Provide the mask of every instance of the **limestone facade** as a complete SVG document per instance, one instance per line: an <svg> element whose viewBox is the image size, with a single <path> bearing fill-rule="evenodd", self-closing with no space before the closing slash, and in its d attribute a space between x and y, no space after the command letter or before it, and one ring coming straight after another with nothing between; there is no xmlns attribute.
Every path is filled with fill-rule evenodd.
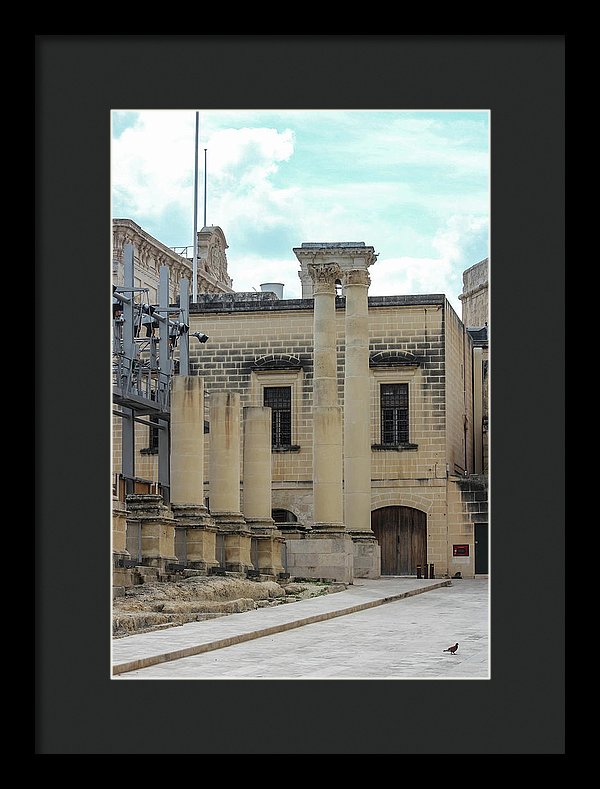
<svg viewBox="0 0 600 789"><path fill-rule="evenodd" d="M489 376L490 354L489 350L490 336L489 289L489 262L486 258L463 272L463 293L458 296L462 303L462 321L469 331L473 340L474 350L473 390L475 394L474 411L475 473L488 475L489 451Z"/></svg>
<svg viewBox="0 0 600 789"><path fill-rule="evenodd" d="M465 326L474 328L486 325L489 320L489 278L488 267L489 261L486 257L463 272L463 292L458 296L462 303L462 320Z"/></svg>
<svg viewBox="0 0 600 789"><path fill-rule="evenodd" d="M375 541L368 515L382 508L410 508L426 515L426 562L434 565L436 575L475 574L475 526L488 518L485 482L470 479L476 468L473 377L473 339L443 295L368 297L368 266L376 259L372 247L348 243L333 245L304 244L296 249L305 299L280 300L271 293L202 292L190 311L190 330L208 334L210 342L190 344L190 378L203 382L196 386L182 379L173 388L182 405L174 415L172 441L184 453L172 462L172 472L181 466L182 475L171 483L171 509L160 507L149 488L144 510L136 511L136 500L127 500L128 522L138 522L143 554L151 565L156 555L177 561L177 529L187 531L187 559L206 569L218 564L239 573L259 566L268 575L287 568L281 562L281 536L271 525L265 495L256 495L271 480L270 512L286 512L293 523L282 529L288 557L298 575L344 579L373 573ZM273 416L269 464L265 459L269 398L273 392L286 392L288 422L277 436ZM157 479L156 457L143 446L136 453L136 475L151 482ZM403 398L401 429L395 424L392 441L384 403L388 390ZM120 471L120 423L117 418L113 438L114 472ZM126 550L119 527L114 536L116 550ZM148 427L138 427L138 442L148 443ZM212 259L226 270L226 264L216 252ZM185 466L183 454L195 465L193 472ZM318 254L327 245L327 256Z"/></svg>
<svg viewBox="0 0 600 789"><path fill-rule="evenodd" d="M370 465L370 508L411 507L427 513L427 558L439 574L473 574L473 529L457 483L473 470L471 369L472 341L444 295L422 296L368 297L369 403L361 402L363 413L368 409ZM292 513L300 526L314 528L313 442L314 412L314 316L312 299L243 302L231 300L227 309L207 300L191 309L192 332L200 325L211 341L190 351L192 374L202 375L209 401L213 392L226 389L239 393L241 407L263 407L265 388L287 387L291 395L291 432L289 445L272 447L272 507ZM406 384L409 404L409 442L392 448L381 443L381 384ZM334 317L337 403L344 409L346 333L345 298L336 297ZM469 565L453 560L453 544L470 544ZM314 547L288 543L288 551L315 551ZM206 457L210 452L209 435L204 435ZM239 474L243 498L243 468L240 461ZM205 495L210 496L210 479L205 480Z"/></svg>
<svg viewBox="0 0 600 789"><path fill-rule="evenodd" d="M112 275L114 284L123 284L124 279L123 256L123 248L126 243L132 243L134 247L134 259L136 286L149 289L147 304L157 304L160 266L168 266L170 270L169 285L169 298L173 304L179 295L179 279L186 278L191 282L193 275L193 259L180 254L153 237L130 219L113 219L113 252ZM198 231L198 293L224 293L232 292L232 281L227 272L227 262L226 255L227 243L222 229L216 226L210 226ZM186 255L193 255L193 248L182 248Z"/></svg>

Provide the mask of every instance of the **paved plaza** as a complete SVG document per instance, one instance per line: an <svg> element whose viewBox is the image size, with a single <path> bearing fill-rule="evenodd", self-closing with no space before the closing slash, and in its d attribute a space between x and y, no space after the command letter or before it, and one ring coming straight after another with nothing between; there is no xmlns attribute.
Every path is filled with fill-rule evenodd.
<svg viewBox="0 0 600 789"><path fill-rule="evenodd" d="M113 671L123 670L114 679L485 679L490 677L489 642L489 585L487 579L455 580L451 582L418 580L413 578L384 578L377 581L359 580L345 591L279 607L232 615L218 619L115 640L113 644ZM135 670L128 670L137 661L165 661ZM171 656L196 649L202 653L176 659ZM459 641L459 648L455 656L442 650Z"/></svg>

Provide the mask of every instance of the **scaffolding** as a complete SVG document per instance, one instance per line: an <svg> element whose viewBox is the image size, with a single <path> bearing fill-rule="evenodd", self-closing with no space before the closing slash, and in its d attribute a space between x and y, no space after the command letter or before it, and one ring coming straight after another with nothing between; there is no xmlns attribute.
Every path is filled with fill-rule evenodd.
<svg viewBox="0 0 600 789"><path fill-rule="evenodd" d="M139 424L158 429L158 489L165 502L169 502L170 476L169 468L171 397L171 382L174 374L189 375L189 279L180 279L179 305L169 307L169 267L160 267L159 304L151 305L146 303L148 288L134 287L134 247L129 243L124 246L124 285L113 285L113 336L112 359L113 413L122 419L122 462L121 471L127 493L135 492L135 425ZM206 342L207 336L196 332L191 336L196 336L200 342ZM175 361L175 349L179 347L179 358ZM140 336L144 328L146 336Z"/></svg>

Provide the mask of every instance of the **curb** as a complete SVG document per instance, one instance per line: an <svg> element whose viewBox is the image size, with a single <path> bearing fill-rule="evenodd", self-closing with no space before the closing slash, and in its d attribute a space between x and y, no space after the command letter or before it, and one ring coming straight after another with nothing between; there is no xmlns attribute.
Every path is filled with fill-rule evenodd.
<svg viewBox="0 0 600 789"><path fill-rule="evenodd" d="M112 669L112 675L118 675L144 668L212 651L307 625L350 614L427 592L436 589L452 585L450 580L443 580L438 583L419 589L415 589L333 611L315 615L250 632L202 644L195 645L178 650L150 656L114 665Z"/></svg>

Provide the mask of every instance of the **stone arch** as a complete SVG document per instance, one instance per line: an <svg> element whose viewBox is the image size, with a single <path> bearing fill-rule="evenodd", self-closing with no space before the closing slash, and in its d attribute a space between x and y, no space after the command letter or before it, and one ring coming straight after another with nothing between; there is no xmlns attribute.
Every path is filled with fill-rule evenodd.
<svg viewBox="0 0 600 789"><path fill-rule="evenodd" d="M388 506L409 507L425 512L428 516L432 514L433 508L435 503L434 498L410 493L406 493L399 489L389 490L373 491L371 506L371 512L377 509Z"/></svg>
<svg viewBox="0 0 600 789"><path fill-rule="evenodd" d="M373 510L371 516L371 528L380 547L381 553L381 574L394 576L419 575L421 569L427 562L428 514L422 509L405 505L386 505Z"/></svg>
<svg viewBox="0 0 600 789"><path fill-rule="evenodd" d="M291 354L278 352L259 356L255 358L251 365L253 369L257 370L288 369L299 369L301 365L300 357Z"/></svg>
<svg viewBox="0 0 600 789"><path fill-rule="evenodd" d="M381 351L371 354L369 360L370 367L394 367L401 366L416 367L420 366L420 359L410 352L397 350L389 350L387 351Z"/></svg>
<svg viewBox="0 0 600 789"><path fill-rule="evenodd" d="M283 508L272 508L272 515L273 519L276 524L297 524L298 520L297 516L290 510Z"/></svg>

